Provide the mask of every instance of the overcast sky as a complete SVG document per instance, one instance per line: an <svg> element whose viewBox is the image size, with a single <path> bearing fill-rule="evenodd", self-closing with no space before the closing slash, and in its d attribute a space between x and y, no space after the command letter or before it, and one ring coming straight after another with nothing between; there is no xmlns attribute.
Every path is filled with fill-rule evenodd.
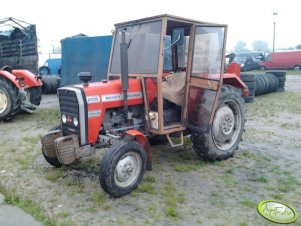
<svg viewBox="0 0 301 226"><path fill-rule="evenodd" d="M151 16L162 14L169 14L204 21L219 23L228 24L227 50L232 50L237 42L241 40L247 43L249 48L252 48L252 42L256 40L263 40L269 43L269 47L272 48L273 26L274 19L276 22L276 35L275 48L282 48L293 47L301 43L301 31L300 27L301 17L301 0L193 0L186 0L182 1L176 0L151 0L147 1L141 0L76 0L72 1L68 0L10 0L1 2L1 11L0 18L12 17L35 24L36 24L41 47L44 52L51 51L52 45L59 46L61 39L81 33L91 36L108 35L114 27L115 23ZM278 16L273 16L273 12L277 12Z"/></svg>

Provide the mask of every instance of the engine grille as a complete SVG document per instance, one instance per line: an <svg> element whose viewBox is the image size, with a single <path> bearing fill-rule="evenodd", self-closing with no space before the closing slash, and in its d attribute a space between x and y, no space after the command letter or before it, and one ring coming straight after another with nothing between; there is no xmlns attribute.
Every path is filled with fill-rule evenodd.
<svg viewBox="0 0 301 226"><path fill-rule="evenodd" d="M66 123L62 123L62 128L63 134L64 136L69 135L75 134L79 136L80 138L80 122L76 128L73 123L73 118L77 116L78 121L80 121L79 114L79 106L76 94L74 91L68 90L59 90L59 103L60 107L61 115L65 114L67 118L67 122Z"/></svg>

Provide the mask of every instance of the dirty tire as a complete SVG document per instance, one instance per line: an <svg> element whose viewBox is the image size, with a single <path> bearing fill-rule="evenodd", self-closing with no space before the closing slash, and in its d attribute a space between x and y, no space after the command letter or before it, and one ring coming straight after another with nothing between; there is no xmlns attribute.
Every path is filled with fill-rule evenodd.
<svg viewBox="0 0 301 226"><path fill-rule="evenodd" d="M146 165L146 156L145 152L142 148L137 142L133 141L122 141L117 144L112 146L106 153L101 161L100 168L100 174L99 178L101 186L104 191L117 198L130 193L138 186L142 179L145 171Z"/></svg>
<svg viewBox="0 0 301 226"><path fill-rule="evenodd" d="M191 140L193 144L193 148L196 153L201 157L207 160L213 161L216 160L223 160L233 156L234 152L238 147L238 145L241 140L242 134L244 130L245 118L245 103L242 97L241 90L225 84L222 88L218 105L214 118L212 125L210 127L208 132L192 132L191 136Z"/></svg>
<svg viewBox="0 0 301 226"><path fill-rule="evenodd" d="M42 152L43 156L48 163L53 166L57 168L58 168L62 167L62 163L60 163L57 157L49 157L44 154L43 149ZM59 124L48 130L49 131L47 132L56 130L61 129L61 125Z"/></svg>
<svg viewBox="0 0 301 226"><path fill-rule="evenodd" d="M59 77L54 75L50 75L52 76L42 76L41 79L43 84L42 89L42 93L47 94L56 94L57 92L58 85L58 81Z"/></svg>
<svg viewBox="0 0 301 226"><path fill-rule="evenodd" d="M19 112L21 104L21 100L18 88L13 84L9 81L3 78L0 78L0 120L10 120L15 114Z"/></svg>
<svg viewBox="0 0 301 226"><path fill-rule="evenodd" d="M28 90L30 94L30 102L35 105L39 106L42 98L42 87L40 86L34 86L36 87L32 87L28 89ZM33 109L31 110L33 110L37 109L35 108Z"/></svg>
<svg viewBox="0 0 301 226"><path fill-rule="evenodd" d="M278 70L270 70L265 73L270 73L275 75L275 76L279 78L280 77L285 77L286 75L286 71Z"/></svg>
<svg viewBox="0 0 301 226"><path fill-rule="evenodd" d="M255 76L256 78L255 74L248 73L242 72L241 74L240 72L240 77L243 82L254 82L256 80Z"/></svg>

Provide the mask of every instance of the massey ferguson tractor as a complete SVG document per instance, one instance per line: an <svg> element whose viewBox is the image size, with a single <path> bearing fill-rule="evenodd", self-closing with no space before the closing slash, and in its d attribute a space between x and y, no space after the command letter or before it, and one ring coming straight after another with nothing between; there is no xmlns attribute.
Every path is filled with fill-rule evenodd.
<svg viewBox="0 0 301 226"><path fill-rule="evenodd" d="M34 74L37 74L38 59L37 42L36 30L35 25L31 24L12 18L0 19L0 90L0 121L10 119L20 110L32 113L40 103L41 99L42 83L40 79Z"/></svg>
<svg viewBox="0 0 301 226"><path fill-rule="evenodd" d="M58 93L61 120L60 124L42 135L41 138L43 155L48 163L56 167L72 164L78 159L94 154L96 149L110 147L100 162L100 173L99 178L102 189L114 197L120 197L129 193L139 185L146 170L152 170L152 151L148 140L166 140L171 147L183 146L183 136L190 135L194 150L202 158L213 161L226 159L233 155L239 144L244 130L245 114L245 105L243 97L248 95L248 90L237 74L233 73L223 73L227 25L222 25L192 20L168 15L162 15L153 17L116 24L110 59L107 79L100 82L90 82L92 75L88 72L79 73L82 84L59 88Z"/></svg>

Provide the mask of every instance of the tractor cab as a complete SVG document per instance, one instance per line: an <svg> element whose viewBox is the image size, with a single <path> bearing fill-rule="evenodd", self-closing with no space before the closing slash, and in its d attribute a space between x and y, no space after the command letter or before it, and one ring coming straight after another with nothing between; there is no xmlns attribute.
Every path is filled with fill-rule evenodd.
<svg viewBox="0 0 301 226"><path fill-rule="evenodd" d="M141 80L145 104L145 111L148 132L155 134L169 134L191 128L206 131L210 122L211 122L218 91L222 82L223 61L226 31L227 26L203 22L199 22L187 19L166 15L163 15L154 17L117 24L115 30L108 76L108 80L120 79L121 75L121 52L120 48L122 41L122 35L125 34L125 42L127 47L128 67L128 77ZM155 99L150 103L148 96L155 96Z"/></svg>

